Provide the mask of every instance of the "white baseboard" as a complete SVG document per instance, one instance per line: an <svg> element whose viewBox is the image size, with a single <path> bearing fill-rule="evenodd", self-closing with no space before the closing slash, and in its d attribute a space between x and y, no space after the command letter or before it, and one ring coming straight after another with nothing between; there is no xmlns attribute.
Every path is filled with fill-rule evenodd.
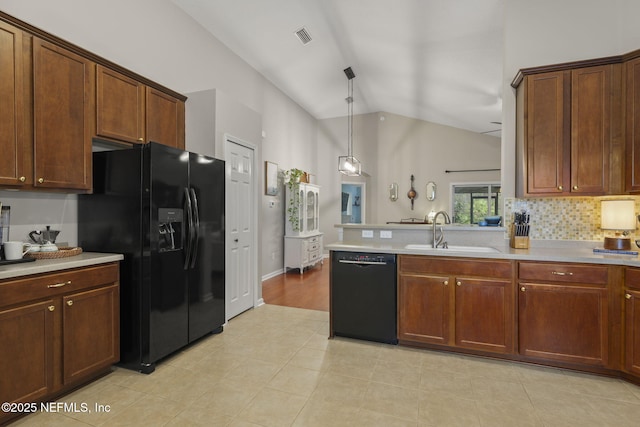
<svg viewBox="0 0 640 427"><path fill-rule="evenodd" d="M280 270L275 271L266 275L262 276L262 281L264 281L282 274L284 273L284 269L280 269Z"/></svg>

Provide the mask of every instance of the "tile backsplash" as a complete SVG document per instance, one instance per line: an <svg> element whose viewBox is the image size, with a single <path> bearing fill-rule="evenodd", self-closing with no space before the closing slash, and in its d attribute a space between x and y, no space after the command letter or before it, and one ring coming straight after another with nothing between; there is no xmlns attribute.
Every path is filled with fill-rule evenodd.
<svg viewBox="0 0 640 427"><path fill-rule="evenodd" d="M633 199L635 203L635 214L640 213L640 197L632 196L619 196L615 197L570 197L548 198L529 198L525 199L513 198L506 198L504 208L505 226L512 222L513 212L525 210L531 214L530 224L531 228L530 235L531 239L550 240L583 240L596 241L603 240L605 236L613 236L613 231L604 231L600 229L601 216L600 201L610 199ZM640 235L637 231L633 231L629 234L633 243L636 234Z"/></svg>

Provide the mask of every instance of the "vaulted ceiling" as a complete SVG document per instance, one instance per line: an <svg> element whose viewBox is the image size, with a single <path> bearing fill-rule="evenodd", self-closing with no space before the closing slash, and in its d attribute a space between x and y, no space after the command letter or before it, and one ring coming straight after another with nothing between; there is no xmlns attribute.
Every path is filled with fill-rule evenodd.
<svg viewBox="0 0 640 427"><path fill-rule="evenodd" d="M383 111L500 137L502 98L503 0L172 0L182 9L317 119L346 116L347 78L342 70L351 66L356 76L354 82L354 114ZM304 45L295 32L305 29L311 41Z"/></svg>

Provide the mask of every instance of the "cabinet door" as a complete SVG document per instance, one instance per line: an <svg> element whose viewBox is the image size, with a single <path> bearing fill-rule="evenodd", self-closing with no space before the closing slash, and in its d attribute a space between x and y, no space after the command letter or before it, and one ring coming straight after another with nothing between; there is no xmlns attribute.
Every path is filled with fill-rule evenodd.
<svg viewBox="0 0 640 427"><path fill-rule="evenodd" d="M627 122L626 127L626 157L627 161L626 170L626 190L629 192L640 192L640 57L626 63L626 118Z"/></svg>
<svg viewBox="0 0 640 427"><path fill-rule="evenodd" d="M119 299L118 284L108 286L63 297L63 334L64 356L63 383L67 384L82 378L114 363L119 360Z"/></svg>
<svg viewBox="0 0 640 427"><path fill-rule="evenodd" d="M527 77L526 126L525 148L526 152L527 181L526 192L531 195L544 194L561 194L566 191L570 176L569 160L570 161L569 145L570 119L569 99L570 95L570 72L550 72Z"/></svg>
<svg viewBox="0 0 640 427"><path fill-rule="evenodd" d="M519 309L519 346L520 354L533 357L582 364L606 366L608 359L608 308L606 288L576 285L558 285L521 283L518 299Z"/></svg>
<svg viewBox="0 0 640 427"><path fill-rule="evenodd" d="M53 318L56 307L51 299L41 302L7 310L0 311L0 341L2 349L0 353L0 366L2 370L0 377L0 402L33 402L47 394L53 386Z"/></svg>
<svg viewBox="0 0 640 427"><path fill-rule="evenodd" d="M422 275L407 275L401 274L398 291L398 339L403 340L448 345L450 334L449 309L450 305L450 281L448 276Z"/></svg>
<svg viewBox="0 0 640 427"><path fill-rule="evenodd" d="M571 75L571 193L604 194L609 190L609 157L611 142L610 122L611 118L611 66L599 66L572 70Z"/></svg>
<svg viewBox="0 0 640 427"><path fill-rule="evenodd" d="M91 167L93 102L92 98L95 75L95 65L87 59L35 37L33 41L34 77L34 183L35 187L87 190L91 188Z"/></svg>
<svg viewBox="0 0 640 427"><path fill-rule="evenodd" d="M185 109L184 102L177 99L155 89L148 87L146 89L146 138L147 142L157 142L166 145L176 147L181 149L185 149L185 131L184 127L185 117Z"/></svg>
<svg viewBox="0 0 640 427"><path fill-rule="evenodd" d="M511 353L513 348L513 288L511 280L485 279L473 279L456 277L455 282L455 340L456 346L500 353Z"/></svg>
<svg viewBox="0 0 640 427"><path fill-rule="evenodd" d="M144 126L145 114L144 110L145 96L145 87L142 83L102 66L98 65L96 69L96 135L130 143L144 143Z"/></svg>
<svg viewBox="0 0 640 427"><path fill-rule="evenodd" d="M640 291L636 290L627 290L625 296L626 300L625 311L625 330L626 334L625 339L625 368L629 373L640 374Z"/></svg>
<svg viewBox="0 0 640 427"><path fill-rule="evenodd" d="M28 142L24 140L24 113L25 103L23 91L22 33L21 31L3 22L0 23L0 154L0 185L19 186L27 180L25 168L23 151L25 146Z"/></svg>

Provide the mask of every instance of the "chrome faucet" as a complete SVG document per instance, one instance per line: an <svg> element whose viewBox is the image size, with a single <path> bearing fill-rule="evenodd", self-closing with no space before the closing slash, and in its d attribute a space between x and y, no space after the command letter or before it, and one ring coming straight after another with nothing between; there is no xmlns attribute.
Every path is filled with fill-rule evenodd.
<svg viewBox="0 0 640 427"><path fill-rule="evenodd" d="M440 228L440 235L438 238L436 237L437 225L438 216L443 215L445 224L450 224L451 222L449 215L446 211L438 211L435 215L433 219L433 241L432 246L435 250L441 243L446 249L447 244L444 240L444 234L442 226Z"/></svg>

